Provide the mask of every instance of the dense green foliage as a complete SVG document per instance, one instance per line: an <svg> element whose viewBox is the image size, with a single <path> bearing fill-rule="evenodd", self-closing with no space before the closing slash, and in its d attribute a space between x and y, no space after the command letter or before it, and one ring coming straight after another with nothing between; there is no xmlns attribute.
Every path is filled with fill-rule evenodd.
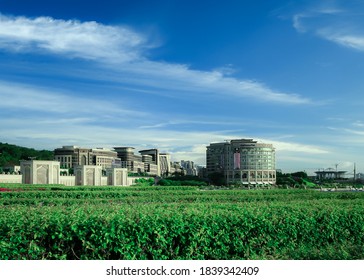
<svg viewBox="0 0 364 280"><path fill-rule="evenodd" d="M54 158L54 154L52 151L42 150L40 151L33 149L22 147L5 143L0 143L0 167L4 167L9 166L18 165L20 164L20 160L27 160L32 157L34 157L38 160L53 160Z"/></svg>
<svg viewBox="0 0 364 280"><path fill-rule="evenodd" d="M306 173L304 172L284 173L278 172L276 173L277 179L276 184L279 186L283 187L290 186L288 187L303 188L314 188L318 186L314 183L315 182L310 181Z"/></svg>
<svg viewBox="0 0 364 280"><path fill-rule="evenodd" d="M185 186L83 187L45 186L0 184L0 259L185 259L364 259L364 192L325 192L305 190L209 190Z"/></svg>
<svg viewBox="0 0 364 280"><path fill-rule="evenodd" d="M179 175L177 176L164 178L160 180L159 180L157 184L161 186L207 186L207 182L197 176L186 175L186 176Z"/></svg>
<svg viewBox="0 0 364 280"><path fill-rule="evenodd" d="M225 183L224 174L221 172L214 172L208 175L209 179L208 177L210 183L214 185L219 185L217 186L225 185Z"/></svg>

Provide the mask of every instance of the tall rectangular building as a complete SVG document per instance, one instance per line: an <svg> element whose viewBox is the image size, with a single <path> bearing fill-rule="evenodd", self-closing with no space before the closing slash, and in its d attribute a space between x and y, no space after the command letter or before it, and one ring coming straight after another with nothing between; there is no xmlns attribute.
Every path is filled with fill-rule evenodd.
<svg viewBox="0 0 364 280"><path fill-rule="evenodd" d="M251 139L239 139L218 143L212 143L207 147L206 156L206 161L207 175L210 175L214 173L221 173L226 184L234 184L238 183L245 184L276 184L276 178L275 155L275 149L272 144L259 143Z"/></svg>

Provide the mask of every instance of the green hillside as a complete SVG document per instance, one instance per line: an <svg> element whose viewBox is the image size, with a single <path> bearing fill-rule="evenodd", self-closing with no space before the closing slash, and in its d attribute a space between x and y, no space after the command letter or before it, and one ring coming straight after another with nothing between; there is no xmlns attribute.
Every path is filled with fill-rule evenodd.
<svg viewBox="0 0 364 280"><path fill-rule="evenodd" d="M6 143L1 143L0 141L0 167L5 167L9 166L18 165L20 164L20 160L26 160L30 158L30 157L34 157L39 160L52 160L54 159L54 155L53 151L41 150L40 151L33 149L19 146Z"/></svg>

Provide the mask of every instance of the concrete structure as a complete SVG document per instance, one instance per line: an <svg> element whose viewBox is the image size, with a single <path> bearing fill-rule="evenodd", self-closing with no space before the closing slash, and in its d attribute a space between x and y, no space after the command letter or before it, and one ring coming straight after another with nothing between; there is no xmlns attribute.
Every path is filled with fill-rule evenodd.
<svg viewBox="0 0 364 280"><path fill-rule="evenodd" d="M0 183L6 183L17 184L21 184L22 182L22 175L20 175L8 173L7 174L3 173L4 174L0 174Z"/></svg>
<svg viewBox="0 0 364 280"><path fill-rule="evenodd" d="M92 165L101 166L105 170L106 168L110 168L116 165L120 167L121 161L117 156L117 152L109 149L101 148L92 149L86 148L82 148L75 146L64 146L61 148L54 149L55 159L60 162L61 167L66 168L73 168L79 165Z"/></svg>
<svg viewBox="0 0 364 280"><path fill-rule="evenodd" d="M73 168L78 165L90 165L92 161L92 159L90 156L91 149L86 148L82 148L75 146L63 146L62 148L58 148L54 150L55 158L55 160L60 162L60 165L64 168Z"/></svg>
<svg viewBox="0 0 364 280"><path fill-rule="evenodd" d="M120 159L122 168L127 168L128 171L132 173L140 173L145 172L145 164L143 161L143 157L140 155L135 155L134 152L135 148L131 147L114 147L114 149L117 153L117 157Z"/></svg>
<svg viewBox="0 0 364 280"><path fill-rule="evenodd" d="M157 171L155 175L160 176L161 176L161 171L160 158L160 154L158 149L145 149L147 150L142 150L138 152L141 154L142 158L147 159L147 163L155 165L157 170L155 171Z"/></svg>
<svg viewBox="0 0 364 280"><path fill-rule="evenodd" d="M30 161L21 161L21 165L22 181L23 184L60 184L60 163L55 161L50 161L32 160Z"/></svg>
<svg viewBox="0 0 364 280"><path fill-rule="evenodd" d="M176 174L182 175L186 175L186 173L183 167L182 167L180 162L174 162L172 163L171 161L170 166L170 175L172 175L172 176Z"/></svg>
<svg viewBox="0 0 364 280"><path fill-rule="evenodd" d="M128 172L126 168L109 168L111 169L107 169L107 185L118 186L125 186L129 185L128 180Z"/></svg>
<svg viewBox="0 0 364 280"><path fill-rule="evenodd" d="M159 176L172 175L176 170L180 171L180 166L176 166L171 164L171 155L167 153L160 153L158 149L148 149L139 151L140 155L134 155L134 147L114 147L117 154L121 161L121 168L127 168L129 172L136 173L146 173L153 176Z"/></svg>
<svg viewBox="0 0 364 280"><path fill-rule="evenodd" d="M76 177L73 175L63 175L63 176L61 175L60 179L60 183L61 185L70 186L75 186L76 184Z"/></svg>
<svg viewBox="0 0 364 280"><path fill-rule="evenodd" d="M87 165L79 165L74 168L74 172L76 177L76 185L89 186L101 186L102 168L101 166Z"/></svg>
<svg viewBox="0 0 364 280"><path fill-rule="evenodd" d="M198 175L198 172L193 161L186 161L182 160L181 162L181 166L184 170L185 175L196 176Z"/></svg>
<svg viewBox="0 0 364 280"><path fill-rule="evenodd" d="M258 143L252 139L238 139L219 143L212 143L207 147L206 158L206 167L207 175L217 172L222 174L226 184L275 184L276 180L275 161L275 148L270 144Z"/></svg>
<svg viewBox="0 0 364 280"><path fill-rule="evenodd" d="M158 168L159 166L159 172L158 176L170 176L175 172L175 168L174 167L172 171L171 160L171 155L167 153L159 153L159 157L158 164L159 162Z"/></svg>
<svg viewBox="0 0 364 280"><path fill-rule="evenodd" d="M13 173L13 174L3 172L0 176L0 183L32 184L61 184L67 186L129 186L135 184L135 181L140 178L151 178L149 177L129 177L127 168L118 168L114 167L106 169L106 176L102 176L102 166L88 165L80 165L74 167L75 175L61 175L60 162L56 161L49 161L31 160L29 161L21 161L21 175Z"/></svg>
<svg viewBox="0 0 364 280"><path fill-rule="evenodd" d="M344 177L347 172L348 171L338 171L335 169L330 168L323 170L319 171L315 171L317 179L320 180L326 179L330 179L337 180L344 179Z"/></svg>
<svg viewBox="0 0 364 280"><path fill-rule="evenodd" d="M92 149L91 152L92 164L97 166L101 166L103 168L102 169L106 170L106 168L110 168L114 166L116 166L120 167L121 165L121 161L117 156L117 152L109 149L103 148L95 148L97 149Z"/></svg>

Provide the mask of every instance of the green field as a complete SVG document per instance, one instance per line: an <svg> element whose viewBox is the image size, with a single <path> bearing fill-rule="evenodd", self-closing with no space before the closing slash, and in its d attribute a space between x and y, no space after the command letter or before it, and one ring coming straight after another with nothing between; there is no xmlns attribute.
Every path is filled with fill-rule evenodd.
<svg viewBox="0 0 364 280"><path fill-rule="evenodd" d="M166 187L144 186L122 187L77 187L0 184L0 259L91 259L95 260L112 259L138 260L145 259L274 259L364 259L364 192L324 192L309 190L284 190L280 189L266 190L208 190L195 187L171 186Z"/></svg>

